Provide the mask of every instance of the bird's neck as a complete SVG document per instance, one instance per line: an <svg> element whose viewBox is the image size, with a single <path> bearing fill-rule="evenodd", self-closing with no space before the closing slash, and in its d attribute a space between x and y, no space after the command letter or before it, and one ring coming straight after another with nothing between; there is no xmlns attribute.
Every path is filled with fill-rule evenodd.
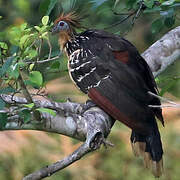
<svg viewBox="0 0 180 180"><path fill-rule="evenodd" d="M68 41L72 39L72 37L73 37L71 32L63 31L59 33L59 41L58 39L61 50L64 50L65 46L65 45L67 42Z"/></svg>

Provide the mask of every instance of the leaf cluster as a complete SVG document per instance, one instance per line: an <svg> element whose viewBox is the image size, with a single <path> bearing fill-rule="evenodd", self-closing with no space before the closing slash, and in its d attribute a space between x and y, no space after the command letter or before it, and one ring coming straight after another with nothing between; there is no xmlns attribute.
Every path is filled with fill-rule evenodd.
<svg viewBox="0 0 180 180"><path fill-rule="evenodd" d="M50 51L48 57L49 60L51 57L51 46L49 38L49 29L51 28L52 24L49 23L49 16L43 16L40 25L31 27L26 23L15 26L8 28L6 33L7 37L7 42L0 41L0 74L1 82L0 94L11 93L15 94L20 93L24 90L24 86L22 84L30 88L35 88L40 90L44 86L44 82L42 73L36 69L41 57L41 50L43 43L49 44ZM24 105L23 108L19 112L19 116L23 119L24 123L28 123L31 118L31 110L34 109L34 104L30 103L29 105ZM0 121L0 128L5 127L7 118L7 113L2 112L4 113L0 113L0 116L4 117L2 121ZM52 115L56 114L52 110L39 108L40 109L35 109L36 111L49 113ZM0 110L3 110L6 105L4 101L0 98Z"/></svg>

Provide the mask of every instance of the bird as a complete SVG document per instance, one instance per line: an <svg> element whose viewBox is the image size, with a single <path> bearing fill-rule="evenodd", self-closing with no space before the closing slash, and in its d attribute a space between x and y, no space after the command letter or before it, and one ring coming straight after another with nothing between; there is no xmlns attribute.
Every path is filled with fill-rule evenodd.
<svg viewBox="0 0 180 180"><path fill-rule="evenodd" d="M82 27L81 23L82 19L76 12L70 12L68 13L62 13L55 21L51 30L52 34L58 35L58 41L60 48L66 55L68 59L68 68L69 74L73 82L83 93L87 94L91 101L102 109L112 117L129 127L132 131L130 139L133 151L136 156L142 156L144 160L144 164L146 168L150 168L155 177L160 177L163 172L163 151L161 139L156 119L159 119L164 127L164 122L162 112L160 99L147 93L150 92L156 95L158 94L157 86L150 68L138 51L134 45L124 38L109 32L97 29L87 29L77 34L77 29ZM148 105L153 105L160 106L157 108L153 108Z"/></svg>

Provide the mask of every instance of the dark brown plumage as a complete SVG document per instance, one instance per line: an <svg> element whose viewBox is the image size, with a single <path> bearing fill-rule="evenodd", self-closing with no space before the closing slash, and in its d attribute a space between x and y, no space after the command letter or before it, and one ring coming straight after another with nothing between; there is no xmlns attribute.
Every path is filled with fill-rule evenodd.
<svg viewBox="0 0 180 180"><path fill-rule="evenodd" d="M62 48L66 53L69 60L69 72L73 81L80 90L88 95L92 100L96 104L109 114L115 119L120 121L132 129L131 141L133 150L136 155L143 155L146 168L151 166L154 176L159 177L162 173L162 159L163 151L159 132L155 116L164 124L162 114L161 108L152 109L147 105L160 105L160 102L158 98L150 96L147 91L150 91L157 95L157 87L150 69L146 62L140 55L135 47L125 39L113 34L100 30L88 30L82 33L78 34L75 31L75 27L80 27L80 25L75 18L74 13L71 19L71 15L62 16L58 18L52 31L59 33L59 42Z"/></svg>

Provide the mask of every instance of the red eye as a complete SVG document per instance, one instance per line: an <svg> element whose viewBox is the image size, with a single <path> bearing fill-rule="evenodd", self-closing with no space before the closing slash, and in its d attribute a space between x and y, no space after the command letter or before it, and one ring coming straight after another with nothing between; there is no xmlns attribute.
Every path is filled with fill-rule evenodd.
<svg viewBox="0 0 180 180"><path fill-rule="evenodd" d="M64 26L64 22L60 22L59 26L60 24L60 26Z"/></svg>

